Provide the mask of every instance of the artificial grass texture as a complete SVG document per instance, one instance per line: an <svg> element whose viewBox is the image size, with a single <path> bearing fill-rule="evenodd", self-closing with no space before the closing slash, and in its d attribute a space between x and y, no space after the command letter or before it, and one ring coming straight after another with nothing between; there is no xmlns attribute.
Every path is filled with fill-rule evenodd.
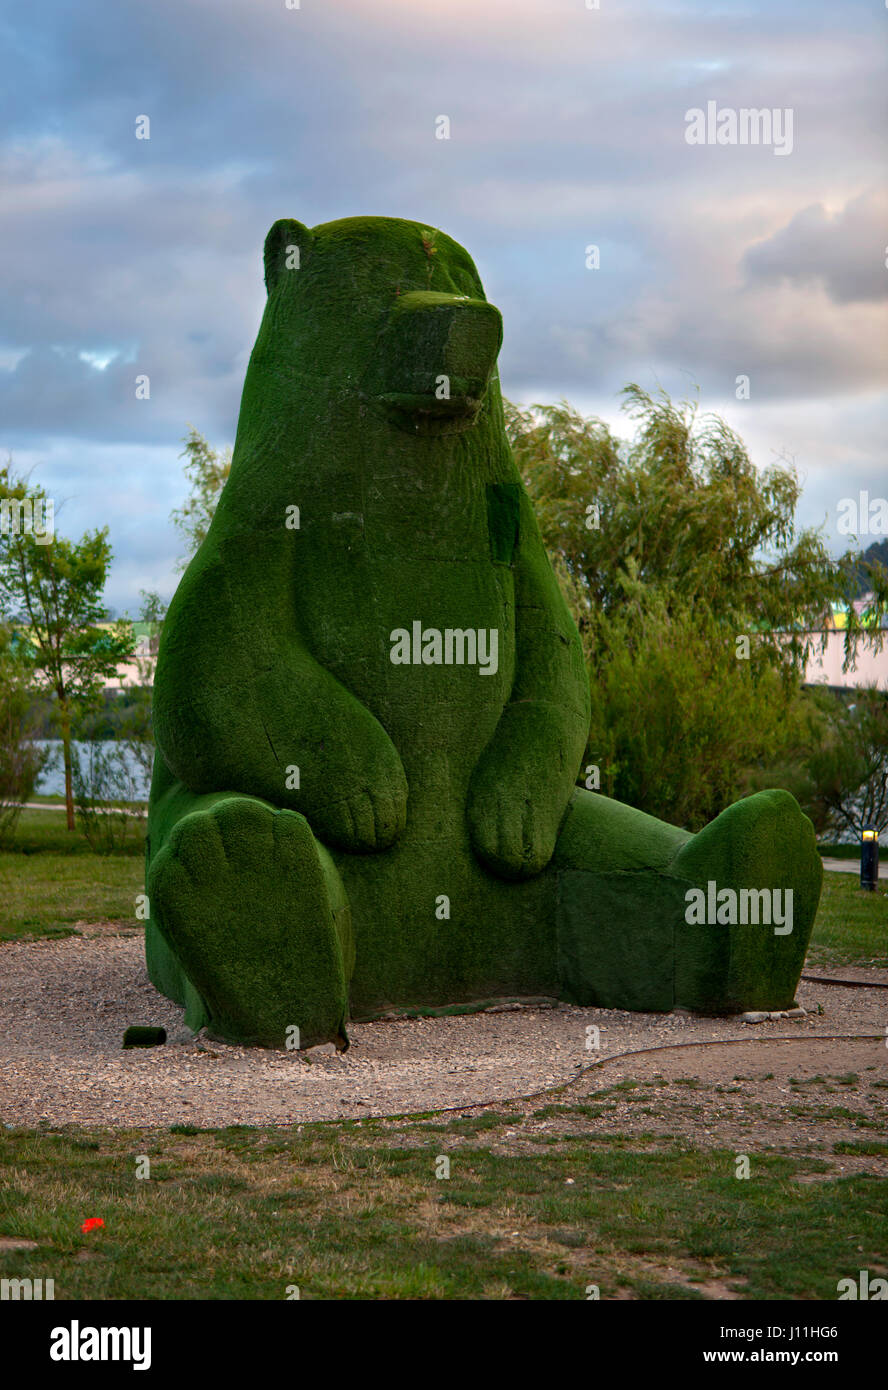
<svg viewBox="0 0 888 1390"><path fill-rule="evenodd" d="M97 855L79 831L68 832L60 813L23 812L14 840L0 848L0 940L71 935L74 922L111 921L130 928L143 925L133 915L137 896L144 891L143 846L128 842L111 855ZM855 876L831 872L826 874L806 963L834 966L870 964L888 968L888 892L869 893L859 889ZM473 1003L455 1007L469 1011Z"/></svg>
<svg viewBox="0 0 888 1390"><path fill-rule="evenodd" d="M588 733L590 698L580 639L559 588L507 442L495 363L503 329L467 252L445 234L405 220L352 218L309 229L290 219L276 223L265 242L267 304L244 386L232 467L207 536L183 577L164 625L155 680L154 721L158 746L149 817L147 961L156 986L228 1040L284 1047L287 1028L298 1025L303 1045L344 1037L346 1011L361 1019L388 1008L442 1007L502 995L553 995L617 1007L778 1008L791 1001L816 907L821 872L810 826L787 793L765 792L732 809L695 839L575 785ZM792 938L774 937L768 927L686 929L685 892L714 878L720 888L791 889L798 897Z"/></svg>

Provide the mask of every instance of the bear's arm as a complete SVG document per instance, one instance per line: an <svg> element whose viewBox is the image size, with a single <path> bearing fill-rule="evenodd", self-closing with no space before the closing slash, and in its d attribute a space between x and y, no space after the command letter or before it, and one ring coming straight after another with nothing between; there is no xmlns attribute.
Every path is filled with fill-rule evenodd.
<svg viewBox="0 0 888 1390"><path fill-rule="evenodd" d="M298 629L295 589L286 535L238 536L198 556L182 581L164 626L155 684L154 722L157 745L173 774L194 792L229 791L252 795L304 814L316 836L340 848L361 852L385 848L397 838L406 823L407 782L400 757L378 719L312 656Z"/></svg>
<svg viewBox="0 0 888 1390"><path fill-rule="evenodd" d="M468 817L473 846L479 859L493 872L505 878L526 878L542 871L554 851L558 831L572 793L588 735L590 716L590 692L580 638L546 553L529 500L521 488L518 539L515 563L515 674L512 690L495 732L474 770L469 792Z"/></svg>

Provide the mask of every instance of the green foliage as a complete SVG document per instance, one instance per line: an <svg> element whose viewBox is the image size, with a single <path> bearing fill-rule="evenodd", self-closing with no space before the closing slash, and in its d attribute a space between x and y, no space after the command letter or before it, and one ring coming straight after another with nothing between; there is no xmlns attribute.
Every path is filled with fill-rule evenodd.
<svg viewBox="0 0 888 1390"><path fill-rule="evenodd" d="M186 459L184 469L192 490L182 507L173 511L172 520L184 538L187 548L186 556L179 562L179 568L184 569L192 555L196 553L206 536L221 491L230 473L232 454L230 447L220 451L213 449L205 438L192 426L188 426L189 432L184 440L185 448L180 456Z"/></svg>
<svg viewBox="0 0 888 1390"><path fill-rule="evenodd" d="M0 626L0 845L13 837L23 803L29 802L47 757L32 741L36 737L33 704L30 693L32 674L31 664L20 644L14 647L8 633Z"/></svg>
<svg viewBox="0 0 888 1390"><path fill-rule="evenodd" d="M874 566L878 565L888 574L888 539L880 541L872 542L860 556L857 575L858 582L856 598L862 598L873 589Z"/></svg>
<svg viewBox="0 0 888 1390"><path fill-rule="evenodd" d="M137 671L137 683L112 691L106 690L101 703L81 711L73 726L75 738L84 741L103 741L118 740L126 747L123 755L136 763L146 783L150 782L155 750L152 715L153 689L153 673L166 606L157 594L142 592L141 622L149 626L148 653L135 653L133 658Z"/></svg>
<svg viewBox="0 0 888 1390"><path fill-rule="evenodd" d="M39 537L32 528L15 527L0 534L0 613L20 621L22 639L31 651L36 686L52 695L61 733L64 757L68 828L74 829L71 741L74 716L99 702L104 680L115 674L118 664L133 655L132 626L126 621L102 628L108 617L102 596L112 556L107 528L86 533L77 543L54 534ZM52 504L41 487L32 487L8 465L0 470L0 500L27 501L35 508L51 509Z"/></svg>
<svg viewBox="0 0 888 1390"><path fill-rule="evenodd" d="M730 810L688 847L688 833L574 785L590 727L589 679L581 640L559 587L507 439L495 363L503 328L466 252L442 233L399 219L350 218L310 229L289 218L274 224L264 246L268 302L246 376L230 475L218 494L226 465L192 429L185 448L195 492L184 517L191 542L202 538L171 603L158 658L154 713L158 747L150 806L148 969L154 984L231 1039L281 1046L284 1019L318 1038L339 1038L346 1001L357 1019L387 1010L450 1007L500 995L554 994L613 1007L783 1007L793 996L823 873L809 825L790 796L771 790ZM631 387L630 404L643 422L629 454L563 408L522 453L556 561L572 587L597 682L635 584L646 629L669 624L675 663L685 652L687 614L696 607L710 614L706 639L757 632L758 667L745 692L759 708L792 670L768 626L783 609L770 595L821 554L807 533L788 546L797 487L777 471L763 487L735 437ZM684 932L686 886L715 879L796 891L799 908L791 940L759 932L753 946L730 932ZM431 650L397 662L390 644L427 623L440 644L441 630L497 634L498 658L480 678L474 659L450 662ZM713 710L684 682L709 770L723 774L727 718L710 734ZM689 824L706 820L714 794L696 777L678 803ZM583 467L602 493L604 526L591 536L581 479ZM677 803L669 783L645 792L672 821ZM753 557L770 540L781 550L769 575L757 574ZM344 947L346 910L354 925L354 966ZM729 800L731 785L719 775L714 796ZM600 546L610 547L610 569L595 562ZM306 524L289 525L296 502ZM639 670L642 687L661 676Z"/></svg>
<svg viewBox="0 0 888 1390"><path fill-rule="evenodd" d="M148 654L135 657L140 680L138 686L132 689L117 735L127 745L129 753L140 769L146 783L150 782L153 767L155 748L153 728L153 676L162 628L166 613L166 605L156 592L141 591L142 605L140 616L142 622L148 624L150 629Z"/></svg>
<svg viewBox="0 0 888 1390"><path fill-rule="evenodd" d="M864 687L856 690L851 698L826 691L818 692L817 699L823 717L817 729L817 741L806 765L810 784L804 803L819 832L859 839L862 830L868 826L880 832L888 831L888 695L876 688Z"/></svg>
<svg viewBox="0 0 888 1390"><path fill-rule="evenodd" d="M290 220L272 227L265 252L269 300L245 381L233 465L204 541L181 581L164 628L155 687L155 727L161 755L152 793L149 874L179 879L177 853L165 853L177 823L206 811L194 798L227 792L298 811L335 858L344 893L359 903L365 942L352 984L352 1006L362 1010L457 1003L497 993L541 993L554 983L554 926L526 907L517 914L478 859L530 884L524 901L547 891L532 882L551 855L587 735L588 696L581 651L503 439L498 384L490 378L502 328L466 252L441 233L392 219L347 219L311 231ZM191 896L153 891L149 943L165 933L181 960L189 933L204 938L201 993L212 992L212 972L229 969L246 1010L274 1012L287 974L276 951L255 946L278 927L285 901L292 925L280 949L293 951L291 998L313 986L298 963L298 927L324 921L293 874L276 884L272 832L288 822L266 818L237 839L242 854ZM509 633L497 670L482 680L472 665L402 667L393 675L388 636L418 615L438 613L441 624ZM513 525L494 561L488 529L488 488L514 490ZM430 884L441 881L460 906L460 925L445 929L426 906ZM516 606L531 615L544 608L548 624L514 632ZM250 983L273 957L278 977L262 995ZM338 975L329 982L330 1037L341 1013ZM286 270L282 249L297 243L302 251L299 273ZM307 521L302 531L287 528L287 508L297 501ZM256 871L262 887L254 901L237 886ZM244 917L223 935L212 925L225 915ZM475 918L488 921L487 932L467 945ZM452 383L450 398L435 395L440 372ZM466 564L429 564L434 557L465 557ZM407 827L406 802L411 780L413 820ZM455 460L468 463L454 487ZM371 466L383 485L367 486ZM465 841L466 822L480 855Z"/></svg>
<svg viewBox="0 0 888 1390"><path fill-rule="evenodd" d="M737 659L733 643L726 640L725 629L708 607L670 604L660 588L649 589L627 576L623 581L623 602L609 618L597 623L592 683L592 717L587 765L600 766L602 791L658 817L697 831L739 797L769 785L767 777L757 778L757 770L785 758L795 748L804 718L804 701L771 664Z"/></svg>
<svg viewBox="0 0 888 1390"><path fill-rule="evenodd" d="M109 743L89 742L74 751L73 764L73 784L78 823L90 846L98 852L109 854L119 851L128 839L138 813L140 790L130 754L131 744L122 740Z"/></svg>
<svg viewBox="0 0 888 1390"><path fill-rule="evenodd" d="M131 685L118 689L106 689L103 693L102 702L85 710L75 719L73 726L74 738L84 741L94 740L105 741L126 736L131 727L145 728L145 716L144 711L146 693L150 717L150 692L143 687ZM46 737L52 737L51 725Z"/></svg>
<svg viewBox="0 0 888 1390"><path fill-rule="evenodd" d="M834 561L816 529L797 529L795 511L802 487L793 469L779 465L757 470L739 436L716 414L699 417L696 402L673 402L662 389L654 396L633 383L623 389L623 409L637 425L633 439L621 443L603 422L582 417L565 402L522 410L506 403L507 434L534 504L546 545L570 576L581 632L600 615L607 619L623 602L622 575L662 592L668 609L702 605L732 633L759 631L774 660L803 667L806 651L801 633L820 626L831 602L851 602L863 575L875 596L873 612L888 612L888 571L854 551ZM870 625L852 612L847 635L850 651Z"/></svg>
<svg viewBox="0 0 888 1390"><path fill-rule="evenodd" d="M583 637L592 691L592 717L586 763L599 768L602 790L649 813L697 830L741 794L777 785L805 795L812 783L803 767L804 749L817 739L818 708L801 689L813 629L820 628L832 602L851 602L862 575L875 595L871 614L883 612L888 593L875 556L850 553L834 561L816 530L796 528L795 513L801 487L793 469L780 465L756 470L740 437L717 415L699 416L696 404L646 392L634 383L625 388L623 407L637 426L629 442L619 441L604 422L580 416L566 402L520 410L506 403L507 432L540 521L543 537ZM850 654L874 620L850 612L845 651Z"/></svg>

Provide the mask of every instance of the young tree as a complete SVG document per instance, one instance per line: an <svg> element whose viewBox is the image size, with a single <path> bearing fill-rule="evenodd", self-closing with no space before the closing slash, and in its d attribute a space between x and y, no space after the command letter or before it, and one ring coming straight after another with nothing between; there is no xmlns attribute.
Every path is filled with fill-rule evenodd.
<svg viewBox="0 0 888 1390"><path fill-rule="evenodd" d="M112 557L107 528L86 533L77 544L53 534L40 536L32 526L17 525L0 530L0 612L19 618L32 651L37 684L53 695L63 749L68 830L75 828L72 776L72 725L75 714L100 698L104 680L113 676L119 663L130 658L134 648L131 625L124 621L102 628L108 615L101 598ZM43 488L33 488L8 465L0 471L0 500L30 501L33 513L47 514L49 503Z"/></svg>
<svg viewBox="0 0 888 1390"><path fill-rule="evenodd" d="M152 716L153 679L159 645L160 634L166 612L166 605L156 592L141 590L142 606L139 620L149 628L148 651L135 657L138 674L138 684L129 691L130 699L118 729L118 739L125 745L140 771L143 782L150 783L154 757L154 742Z"/></svg>
<svg viewBox="0 0 888 1390"><path fill-rule="evenodd" d="M23 806L30 798L47 757L35 743L35 727L33 693L33 670L21 643L6 628L0 627L0 843L12 834Z"/></svg>
<svg viewBox="0 0 888 1390"><path fill-rule="evenodd" d="M220 493L231 469L232 453L230 448L219 451L213 449L205 438L193 426L189 426L189 432L184 441L185 448L180 456L186 459L184 469L191 488L190 494L181 508L173 511L172 520L184 537L187 548L186 556L179 563L179 568L183 570L206 536Z"/></svg>

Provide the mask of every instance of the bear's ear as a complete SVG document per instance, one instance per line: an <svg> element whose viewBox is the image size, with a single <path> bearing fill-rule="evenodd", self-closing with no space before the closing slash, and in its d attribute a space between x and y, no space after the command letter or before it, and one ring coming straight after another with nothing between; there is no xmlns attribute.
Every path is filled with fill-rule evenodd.
<svg viewBox="0 0 888 1390"><path fill-rule="evenodd" d="M271 293L283 273L297 270L301 268L309 252L312 240L312 232L301 223L293 219L280 219L272 226L265 240L264 253L265 281L267 292Z"/></svg>

